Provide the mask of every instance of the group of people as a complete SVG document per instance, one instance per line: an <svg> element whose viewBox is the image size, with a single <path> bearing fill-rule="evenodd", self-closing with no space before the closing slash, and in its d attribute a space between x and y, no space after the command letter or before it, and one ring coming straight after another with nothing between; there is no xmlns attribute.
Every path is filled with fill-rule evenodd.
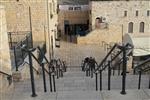
<svg viewBox="0 0 150 100"><path fill-rule="evenodd" d="M95 71L97 64L96 60L95 59L95 58L90 57L86 57L82 63L82 67L81 65L82 69L82 71L91 70L91 71Z"/></svg>

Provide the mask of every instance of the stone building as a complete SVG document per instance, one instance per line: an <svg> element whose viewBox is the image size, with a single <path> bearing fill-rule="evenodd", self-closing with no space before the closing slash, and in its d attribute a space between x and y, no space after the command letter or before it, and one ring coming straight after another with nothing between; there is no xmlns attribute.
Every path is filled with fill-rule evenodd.
<svg viewBox="0 0 150 100"><path fill-rule="evenodd" d="M57 0L1 0L0 3L5 6L6 10L6 16L7 26L8 32L14 32L27 31L31 31L30 26L30 19L29 6L31 10L31 18L32 28L33 42L35 46L39 44L40 43L44 43L42 42L47 41L47 44L51 45L50 44L52 36L53 38L53 44L55 44L55 34L57 34ZM48 46L47 48L49 48Z"/></svg>
<svg viewBox="0 0 150 100"><path fill-rule="evenodd" d="M102 21L108 23L108 26L112 24L114 24L118 26L122 26L123 28L123 33L145 33L145 34L150 32L150 5L148 0L131 0L125 1L127 0L113 1L107 1L95 0L91 0L90 4L90 11L91 9L90 17L91 29L95 29L95 24L96 18L102 18Z"/></svg>
<svg viewBox="0 0 150 100"><path fill-rule="evenodd" d="M123 0L116 0L118 1L112 0L91 0L89 3L89 29L91 32L85 37L79 37L78 39L78 43L84 44L93 43L98 43L98 45L101 41L114 42L122 42L123 35L126 33L135 34L150 34L150 4L149 0L127 0L129 1ZM106 35L107 33L107 37ZM113 35L113 39L112 37Z"/></svg>
<svg viewBox="0 0 150 100"><path fill-rule="evenodd" d="M59 14L58 12L59 20L58 18L59 27L58 27L61 34L64 35L64 34L67 35L78 35L76 34L84 35L86 30L88 30L89 19L88 15L89 17L89 9L88 0L59 0L58 5L59 3Z"/></svg>
<svg viewBox="0 0 150 100"><path fill-rule="evenodd" d="M9 88L9 79L8 75L12 75L13 72L11 62L9 45L8 40L8 32L16 32L19 34L21 34L25 32L32 32L33 40L33 46L35 47L44 43L46 42L48 59L50 58L49 56L50 54L48 53L52 53L52 45L54 49L55 40L57 32L57 0L0 0L0 4L3 6L0 6L0 52L0 77L0 90L4 90L2 91L5 92L4 89L8 90ZM26 69L28 70L29 69L29 65L27 65L27 66L22 72L26 72L24 73L27 74ZM28 12L31 12L31 25L30 22L30 13ZM5 74L4 75L1 73L5 72ZM33 61L34 65L36 61ZM19 72L21 72L19 69L18 73ZM19 42L21 41L16 41ZM30 11L29 9L30 7Z"/></svg>

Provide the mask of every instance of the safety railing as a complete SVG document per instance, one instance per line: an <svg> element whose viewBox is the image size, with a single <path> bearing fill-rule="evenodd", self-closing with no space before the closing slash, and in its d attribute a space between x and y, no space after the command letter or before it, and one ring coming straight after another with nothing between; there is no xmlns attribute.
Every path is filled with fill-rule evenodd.
<svg viewBox="0 0 150 100"><path fill-rule="evenodd" d="M99 80L100 92L102 89L102 72L107 69L108 69L108 90L112 89L111 88L110 86L111 80L111 72L113 68L113 71L116 67L115 66L117 65L120 67L117 69L121 70L120 69L121 62L122 64L122 89L121 94L125 94L126 93L125 90L126 77L127 69L127 55L128 57L131 52L132 52L133 46L129 44L123 45L124 46L117 44L115 44L110 50L105 57L98 66L98 67L95 71L95 75L96 89L97 92L98 88L98 73L99 75ZM119 59L119 63L117 60L117 64L116 62L114 67L113 65L112 67L112 62L115 61L116 57L117 58ZM120 75L120 71L119 72L118 70L118 75ZM113 57L112 55L113 53Z"/></svg>
<svg viewBox="0 0 150 100"><path fill-rule="evenodd" d="M9 38L10 49L12 49L12 51L13 51L11 55L13 55L11 56L15 58L12 58L12 64L16 69L16 71L18 71L18 67L22 64L23 64L25 57L26 59L27 53L27 52L22 51L21 47L24 45L28 46L26 47L28 48L32 48L32 46L33 46L31 33L21 34L21 38L20 38L18 42L16 39L15 44L12 40L12 35L15 35L13 37L17 38L18 35L20 35L18 32L16 36L16 34L11 34L13 33L9 32L9 36L10 40Z"/></svg>
<svg viewBox="0 0 150 100"><path fill-rule="evenodd" d="M50 90L50 92L54 92L52 91L56 92L55 77L55 76L58 77L55 73L56 73L56 69L57 69L53 62L54 62L53 60L49 61L48 60L46 56L45 57L45 53L44 50L39 47L30 49L26 48L25 44L22 48L22 50L28 53L29 59L30 71L31 81L32 93L32 97L38 96L37 95L35 89L34 74L33 72L34 68L32 62L32 57L35 59L42 69L43 82L44 92L47 92L46 77L46 72L49 76ZM32 52L36 50L37 49L39 51L40 59L37 58ZM48 66L48 68L45 68L45 64L49 65ZM58 61L62 63L60 59ZM56 65L58 66L57 62ZM62 67L65 68L65 66Z"/></svg>
<svg viewBox="0 0 150 100"><path fill-rule="evenodd" d="M0 71L0 74L7 76L7 78L9 85L12 83L12 75L5 73L7 72Z"/></svg>
<svg viewBox="0 0 150 100"><path fill-rule="evenodd" d="M9 45L10 49L14 49L12 48L17 45L19 42L20 44L20 41L24 40L25 36L26 38L30 32L31 31L19 31L15 32L8 32L8 37Z"/></svg>
<svg viewBox="0 0 150 100"><path fill-rule="evenodd" d="M139 90L141 87L141 82L142 74L147 73L145 72L150 72L150 58L146 60L139 64L134 68L134 73L135 71L138 72L139 76L138 87ZM148 86L150 90L150 77L149 79L149 86Z"/></svg>

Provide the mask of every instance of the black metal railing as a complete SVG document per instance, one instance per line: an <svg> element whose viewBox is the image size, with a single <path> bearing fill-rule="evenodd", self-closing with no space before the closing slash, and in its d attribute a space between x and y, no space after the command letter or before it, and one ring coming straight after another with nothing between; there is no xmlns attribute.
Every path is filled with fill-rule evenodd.
<svg viewBox="0 0 150 100"><path fill-rule="evenodd" d="M98 73L99 75L99 85L100 87L99 88L101 92L102 88L102 72L107 69L108 69L108 90L112 89L111 88L111 79L112 69L113 71L113 76L115 72L116 67L118 70L118 75L120 75L121 66L122 68L122 89L121 94L126 94L125 90L126 82L127 65L127 60L128 56L131 56L133 48L133 46L129 44L123 45L123 46L118 44L114 44L114 46L111 46L108 44L103 43L103 46L107 46L105 47L105 51L106 49L110 49L104 58L98 66L97 62L91 57L88 57L83 61L81 67L82 65L82 70L85 71L86 71L86 76L91 76L92 79L93 72L94 74L95 72L96 92L98 89ZM90 69L93 67L94 71ZM119 59L117 62L116 59ZM121 65L122 63L122 67Z"/></svg>
<svg viewBox="0 0 150 100"><path fill-rule="evenodd" d="M31 81L32 93L32 97L33 97L37 96L35 88L34 74L33 73L34 68L32 62L32 57L34 58L41 67L42 71L43 79L44 92L47 92L46 77L46 72L49 76L50 90L52 93L53 91L56 92L55 77L59 77L55 75L57 68L57 66L56 68L53 62L52 64L53 60L49 61L48 60L46 56L45 55L45 50L41 48L38 46L37 48L33 48L31 49L25 47L25 46L21 48L23 49L22 50L28 53L29 59L30 71ZM39 51L40 59L36 58L32 52L36 50L37 49ZM58 65L60 66L62 65L63 64L61 60L59 58L58 60L61 64L57 64L58 67ZM45 64L49 65L48 66L48 68L45 68ZM62 78L63 76L62 74L64 73L59 74L61 75ZM61 69L60 69L61 67L59 68L59 72ZM64 65L63 68L65 68Z"/></svg>
<svg viewBox="0 0 150 100"><path fill-rule="evenodd" d="M19 31L17 32L8 32L8 38L10 50L11 48L12 50L15 45L16 47L16 43L17 44L24 39L27 35L28 33L29 35L30 31Z"/></svg>
<svg viewBox="0 0 150 100"><path fill-rule="evenodd" d="M15 42L15 43L12 41L9 42L10 46L10 50L11 48L12 50L13 51L11 55L13 55L11 56L15 58L12 58L12 65L15 66L16 70L17 71L18 71L18 67L22 64L23 64L25 57L26 59L27 53L28 52L22 51L21 47L24 45L26 45L26 47L30 49L31 47L32 49L32 43L33 45L32 41L33 42L32 40L31 33L27 33L29 34L24 34L23 33L22 38L18 39L20 40ZM12 35L13 34L9 33L10 34L11 34L9 37L11 41L12 39ZM14 38L16 35L16 39L17 37L16 33L15 36L13 33L14 37L13 35Z"/></svg>
<svg viewBox="0 0 150 100"><path fill-rule="evenodd" d="M97 83L98 81L97 75L99 72L100 81L99 79L100 83L99 81L100 85L100 90L102 90L102 73L107 67L108 71L108 90L110 90L111 74L111 70L116 68L114 67L116 66L112 66L112 62L115 61L116 58L119 58L121 63L123 63L122 68L122 89L121 94L126 94L125 90L126 82L127 65L127 54L130 54L130 52L133 52L129 50L133 49L133 46L129 44L127 44L123 46L119 45L120 44L115 44L108 53L99 65L97 69L95 71L96 81ZM115 51L117 50L115 48L119 49L117 51L118 52L115 52L115 54L113 54L113 58L111 54L114 53L114 51ZM96 83L96 90L98 90L98 84ZM111 56L111 59L107 57ZM118 63L119 65L120 68L120 63ZM118 69L120 69L119 67Z"/></svg>
<svg viewBox="0 0 150 100"><path fill-rule="evenodd" d="M12 82L12 75L5 73L7 72L0 71L0 74L7 76L7 79L10 86Z"/></svg>
<svg viewBox="0 0 150 100"><path fill-rule="evenodd" d="M137 65L134 69L134 73L137 72L138 72L139 76L138 87L139 90L141 87L141 82L142 74L145 74L147 71L149 74L150 70L150 58ZM149 86L148 86L150 90L150 77L149 79Z"/></svg>

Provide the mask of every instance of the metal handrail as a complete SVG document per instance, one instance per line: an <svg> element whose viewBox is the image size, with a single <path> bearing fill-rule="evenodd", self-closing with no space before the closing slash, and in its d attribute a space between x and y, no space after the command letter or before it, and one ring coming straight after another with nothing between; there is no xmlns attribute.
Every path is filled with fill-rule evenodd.
<svg viewBox="0 0 150 100"><path fill-rule="evenodd" d="M115 44L112 48L107 54L100 64L99 65L97 69L96 69L94 73L96 73L100 68L110 55L113 51L118 45L119 44Z"/></svg>
<svg viewBox="0 0 150 100"><path fill-rule="evenodd" d="M0 74L6 75L7 77L7 79L10 86L12 82L12 75L5 73L7 72L0 71Z"/></svg>
<svg viewBox="0 0 150 100"><path fill-rule="evenodd" d="M43 64L34 56L35 55L31 53L32 57L37 61L40 66ZM48 72L44 67L44 69L49 75L49 70Z"/></svg>
<svg viewBox="0 0 150 100"><path fill-rule="evenodd" d="M9 77L13 76L2 71L0 71L0 73Z"/></svg>
<svg viewBox="0 0 150 100"><path fill-rule="evenodd" d="M33 69L37 72L35 73L39 74L39 72L40 71L36 70L37 69L33 67ZM23 65L26 64L31 65L27 62L24 62Z"/></svg>
<svg viewBox="0 0 150 100"><path fill-rule="evenodd" d="M134 69L134 70L138 69L142 69L142 65L143 66L148 63L150 63L150 58L137 65Z"/></svg>
<svg viewBox="0 0 150 100"><path fill-rule="evenodd" d="M97 69L96 69L94 73L96 73L96 72L105 70L107 67L107 65L105 65L102 69L101 67L104 63L104 61L105 63L107 59L115 49L116 47L119 48L120 48L120 51L109 61L111 62L115 60L123 51L124 50L121 50L121 46L117 44L115 44L112 48L107 54L100 64L99 65ZM130 46L130 49L133 49L133 46L130 44L128 43L124 46L129 48ZM126 55L128 55L132 52L130 52ZM121 59L122 59L122 58L121 57ZM101 69L100 70L100 68L101 68Z"/></svg>

